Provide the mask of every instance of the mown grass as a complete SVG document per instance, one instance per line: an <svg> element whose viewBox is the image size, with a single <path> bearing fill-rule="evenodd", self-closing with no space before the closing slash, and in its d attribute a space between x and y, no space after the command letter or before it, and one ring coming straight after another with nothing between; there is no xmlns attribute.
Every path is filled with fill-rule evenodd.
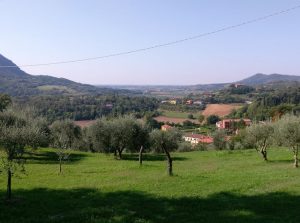
<svg viewBox="0 0 300 223"><path fill-rule="evenodd" d="M0 222L114 222L242 222L300 222L300 170L292 168L292 153L286 149L272 149L269 153L270 162L264 162L254 150L232 151L215 151L180 153L174 153L174 177L168 177L166 173L166 164L163 155L146 155L143 166L139 167L137 154L125 154L124 160L114 160L113 156L108 155L74 152L69 162L63 166L63 174L59 175L57 159L52 149L45 149L40 152L27 155L26 164L26 175L18 175L13 177L13 190L14 200L10 203L0 200ZM5 175L1 174L0 179L0 196L4 199L6 183Z"/></svg>

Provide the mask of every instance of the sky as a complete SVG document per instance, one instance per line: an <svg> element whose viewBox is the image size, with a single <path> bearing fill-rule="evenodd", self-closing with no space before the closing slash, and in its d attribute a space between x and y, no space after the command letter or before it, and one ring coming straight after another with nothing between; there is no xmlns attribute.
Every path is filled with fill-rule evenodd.
<svg viewBox="0 0 300 223"><path fill-rule="evenodd" d="M300 5L300 1L291 0L175 0L36 0L0 0L0 53L19 65L44 63L101 56L141 48L172 41L208 32ZM300 75L300 65L299 61L300 47L300 8L293 11L259 22L174 45L159 48L133 54L91 61L47 66L27 67L21 68L32 75L48 75L67 78L78 82L97 85L180 85L228 82L237 81L257 73L275 73L295 75Z"/></svg>

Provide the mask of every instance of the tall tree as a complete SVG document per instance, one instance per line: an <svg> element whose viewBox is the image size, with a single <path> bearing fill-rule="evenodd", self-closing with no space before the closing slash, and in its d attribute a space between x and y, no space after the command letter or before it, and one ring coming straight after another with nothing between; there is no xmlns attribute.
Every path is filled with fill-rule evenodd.
<svg viewBox="0 0 300 223"><path fill-rule="evenodd" d="M150 134L150 138L153 149L157 152L163 152L166 154L168 165L168 172L169 176L173 176L173 161L171 157L170 152L175 150L179 147L179 143L182 139L182 135L181 134L178 130L175 129L167 131L155 130L153 130Z"/></svg>

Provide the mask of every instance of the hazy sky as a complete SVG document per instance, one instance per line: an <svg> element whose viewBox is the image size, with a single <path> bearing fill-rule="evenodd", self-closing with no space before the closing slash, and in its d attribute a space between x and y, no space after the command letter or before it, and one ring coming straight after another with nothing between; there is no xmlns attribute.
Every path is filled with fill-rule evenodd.
<svg viewBox="0 0 300 223"><path fill-rule="evenodd" d="M0 0L0 53L14 61L17 65L50 62L98 56L145 47L179 39L211 31L295 6L300 4L299 0L181 0L73 0ZM213 35L175 45L134 54L86 62L59 65L24 68L29 74L39 74L63 77L84 83L95 84L193 84L236 81L256 73L276 73L300 75L300 9L263 21Z"/></svg>

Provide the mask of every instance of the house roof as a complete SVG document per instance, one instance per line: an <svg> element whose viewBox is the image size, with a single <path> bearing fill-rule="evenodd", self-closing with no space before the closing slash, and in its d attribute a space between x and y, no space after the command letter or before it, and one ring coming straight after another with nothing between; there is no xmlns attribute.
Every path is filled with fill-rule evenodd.
<svg viewBox="0 0 300 223"><path fill-rule="evenodd" d="M170 129L174 128L173 127L169 125L165 124L166 125L162 125L161 128Z"/></svg>

